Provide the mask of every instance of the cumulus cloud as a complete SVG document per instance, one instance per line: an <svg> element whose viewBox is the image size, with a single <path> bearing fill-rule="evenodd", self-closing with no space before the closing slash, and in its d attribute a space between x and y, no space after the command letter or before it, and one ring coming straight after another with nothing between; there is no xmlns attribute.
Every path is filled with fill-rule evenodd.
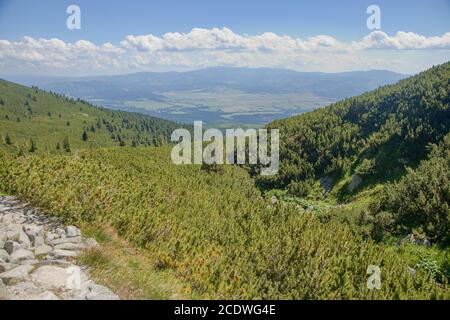
<svg viewBox="0 0 450 320"><path fill-rule="evenodd" d="M411 32L397 32L393 37L381 31L374 31L359 41L342 42L329 35L319 35L304 39L268 32L253 36L238 34L227 28L215 28L209 29L195 28L187 33L169 32L160 37L153 35L129 35L117 44L107 43L100 45L84 40L68 43L58 39L35 39L27 36L18 41L0 40L0 67L9 72L27 72L47 70L48 72L101 73L129 72L140 70L164 70L191 69L209 66L223 65L261 67L262 66L324 71L339 71L339 68L360 69L370 66L383 66L382 56L389 52L412 51L432 52L434 50L444 50L447 56L450 49L450 32L441 36L427 37ZM389 61L385 58L384 65L389 66ZM382 51L383 55L373 54L378 51Z"/></svg>

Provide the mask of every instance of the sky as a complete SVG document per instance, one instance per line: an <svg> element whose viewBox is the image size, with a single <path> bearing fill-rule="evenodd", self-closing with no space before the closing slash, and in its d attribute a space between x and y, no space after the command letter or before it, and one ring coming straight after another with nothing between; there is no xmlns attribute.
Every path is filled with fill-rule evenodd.
<svg viewBox="0 0 450 320"><path fill-rule="evenodd" d="M287 68L302 71L334 72L376 69L386 69L408 74L419 72L433 65L450 60L450 0L407 1L355 0L340 1L330 0L303 1L297 0L234 0L220 1L212 0L116 1L94 0L0 0L0 74L83 75L117 74L141 71L182 71L214 66L259 67ZM70 4L80 7L80 29L67 29L66 22L70 15L65 11ZM371 4L380 7L380 29L369 29L366 22L370 15L366 10Z"/></svg>

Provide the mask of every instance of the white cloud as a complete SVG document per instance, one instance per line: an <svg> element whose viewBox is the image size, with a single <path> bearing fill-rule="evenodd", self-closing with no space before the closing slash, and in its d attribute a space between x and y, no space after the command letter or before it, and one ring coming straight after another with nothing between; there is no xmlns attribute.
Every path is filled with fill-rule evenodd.
<svg viewBox="0 0 450 320"><path fill-rule="evenodd" d="M170 32L160 37L153 35L130 35L117 44L107 43L98 45L83 39L70 44L58 39L37 39L25 37L19 41L0 40L0 66L7 74L22 73L44 72L52 74L85 74L114 73L151 70L180 70L222 65L260 67L280 67L312 71L336 71L379 68L396 69L401 72L414 72L418 68L425 68L430 63L436 61L441 62L448 60L450 49L450 32L441 36L427 37L410 32L398 32L392 37L381 31L372 32L359 41L342 42L329 35L318 35L303 40L270 32L252 36L237 34L227 28L215 28L209 29L195 28L187 33Z"/></svg>
<svg viewBox="0 0 450 320"><path fill-rule="evenodd" d="M359 49L383 49L406 50L440 49L450 49L450 32L446 33L440 37L425 37L412 32L397 32L395 36L391 37L385 33L380 31L375 31L364 37L362 41L352 44Z"/></svg>

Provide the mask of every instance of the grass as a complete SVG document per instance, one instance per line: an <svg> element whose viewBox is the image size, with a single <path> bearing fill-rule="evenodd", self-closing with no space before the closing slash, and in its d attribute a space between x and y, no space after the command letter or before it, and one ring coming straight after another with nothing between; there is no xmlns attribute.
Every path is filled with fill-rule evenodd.
<svg viewBox="0 0 450 320"><path fill-rule="evenodd" d="M99 242L99 246L95 248L87 250L79 257L79 262L90 267L90 276L98 283L107 286L123 299L130 300L166 300L189 299L195 298L195 295L187 284L183 284L181 280L177 279L173 271L169 270L159 270L156 266L155 262L145 250L137 248L118 236L116 232L111 227L107 227L95 225L84 225L82 228L86 236L93 237Z"/></svg>

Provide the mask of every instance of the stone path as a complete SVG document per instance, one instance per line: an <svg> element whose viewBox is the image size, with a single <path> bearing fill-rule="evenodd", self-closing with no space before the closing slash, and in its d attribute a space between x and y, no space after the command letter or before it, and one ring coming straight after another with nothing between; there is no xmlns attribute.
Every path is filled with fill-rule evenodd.
<svg viewBox="0 0 450 320"><path fill-rule="evenodd" d="M38 214L37 210L11 196L0 196L0 300L116 300L120 298L106 287L97 284L89 279L89 269L85 266L79 266L74 263L74 258L83 250L98 245L94 239L83 237L80 230L72 225L64 227L58 218Z"/></svg>

